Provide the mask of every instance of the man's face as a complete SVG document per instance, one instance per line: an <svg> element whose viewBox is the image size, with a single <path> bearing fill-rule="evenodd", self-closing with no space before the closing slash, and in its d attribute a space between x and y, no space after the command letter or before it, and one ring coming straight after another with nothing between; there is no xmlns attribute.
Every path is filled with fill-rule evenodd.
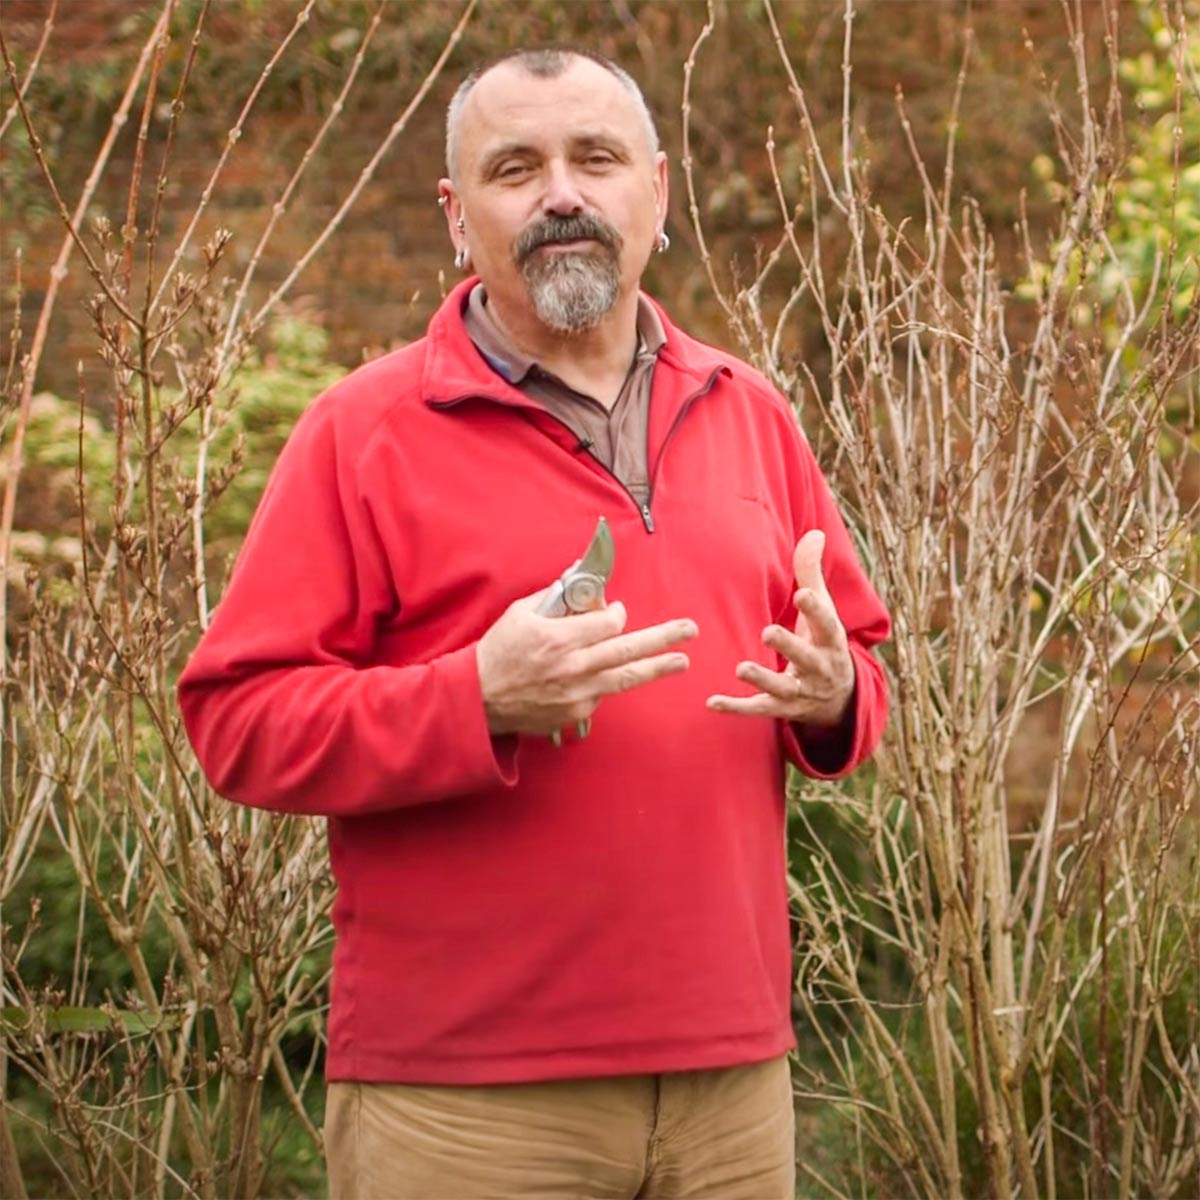
<svg viewBox="0 0 1200 1200"><path fill-rule="evenodd" d="M587 59L574 59L558 78L540 79L509 63L487 72L472 89L460 114L454 180L441 180L452 239L468 248L472 262L490 296L509 311L525 310L556 332L573 333L595 327L621 296L635 290L665 216L667 191L665 154L652 155L644 119L634 98L610 72ZM461 216L466 232L455 229Z"/></svg>

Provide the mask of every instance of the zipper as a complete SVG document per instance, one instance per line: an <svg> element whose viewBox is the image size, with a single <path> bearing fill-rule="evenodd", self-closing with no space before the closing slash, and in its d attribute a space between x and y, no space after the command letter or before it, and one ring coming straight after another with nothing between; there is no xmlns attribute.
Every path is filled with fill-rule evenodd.
<svg viewBox="0 0 1200 1200"><path fill-rule="evenodd" d="M710 392L724 369L718 366L708 377L701 388L686 398L668 431L659 454L646 503L641 503L618 476L589 449L585 451L593 460L628 496L640 515L647 533L651 534L657 531L651 509L656 481L665 454L677 430L695 402ZM475 398L480 393L468 393L463 395L442 400L430 400L432 406L441 409L451 408L468 399ZM557 423L577 439L578 435L568 424L547 410L538 408L539 414Z"/></svg>
<svg viewBox="0 0 1200 1200"><path fill-rule="evenodd" d="M654 532L655 527L648 503L641 503L620 478L615 475L610 468L588 449L579 445L574 453L587 453L602 471L610 477L626 494L639 513L648 533ZM446 409L457 406L460 402L477 397L476 392L447 399L430 401L432 406L439 409ZM561 426L578 442L578 435L572 427L547 410L539 407L536 410L540 416L548 419Z"/></svg>
<svg viewBox="0 0 1200 1200"><path fill-rule="evenodd" d="M663 442L650 483L649 494L646 503L641 506L641 513L648 532L653 533L655 528L651 514L651 507L660 470L670 444L675 434L695 402L710 392L725 368L717 367L708 377L701 388L687 397L671 425Z"/></svg>
<svg viewBox="0 0 1200 1200"><path fill-rule="evenodd" d="M588 448L577 448L576 453L586 453L629 497L634 506L638 509L647 532L653 533L655 528L648 503L641 503L620 478ZM568 424L547 410L542 410L543 415L563 427L578 441L578 435Z"/></svg>

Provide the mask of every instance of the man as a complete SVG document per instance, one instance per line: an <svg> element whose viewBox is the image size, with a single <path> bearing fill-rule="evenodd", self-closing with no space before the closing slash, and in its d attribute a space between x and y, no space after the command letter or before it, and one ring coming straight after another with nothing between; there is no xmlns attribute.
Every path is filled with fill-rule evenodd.
<svg viewBox="0 0 1200 1200"><path fill-rule="evenodd" d="M544 50L512 54L466 80L450 107L442 203L459 265L474 272L442 305L423 340L362 367L316 402L296 427L267 488L224 601L181 681L180 700L195 749L217 791L246 805L327 816L338 891L326 1130L334 1197L637 1196L791 1197L795 1188L788 1064L791 980L784 856L785 760L820 778L846 773L870 753L886 718L886 686L869 647L887 635L888 617L862 573L824 481L786 403L745 364L685 336L637 286L651 252L665 244L668 174L644 100L627 74L587 52ZM534 612L543 590L582 552L602 514L612 529L616 563L603 610L553 619Z"/></svg>

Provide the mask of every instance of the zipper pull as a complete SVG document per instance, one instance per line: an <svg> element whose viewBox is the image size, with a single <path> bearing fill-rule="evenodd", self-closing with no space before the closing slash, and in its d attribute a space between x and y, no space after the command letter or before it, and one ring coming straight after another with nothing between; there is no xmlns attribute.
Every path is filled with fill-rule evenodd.
<svg viewBox="0 0 1200 1200"><path fill-rule="evenodd" d="M640 508L640 512L646 529L649 534L655 532L655 527L651 512L648 504L642 504Z"/></svg>

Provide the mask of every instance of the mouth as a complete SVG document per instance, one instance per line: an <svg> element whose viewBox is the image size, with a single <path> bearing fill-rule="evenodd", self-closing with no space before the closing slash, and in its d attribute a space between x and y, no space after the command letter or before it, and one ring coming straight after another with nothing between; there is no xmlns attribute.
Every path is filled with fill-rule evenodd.
<svg viewBox="0 0 1200 1200"><path fill-rule="evenodd" d="M594 238L578 238L569 240L544 242L534 251L565 252L580 251L599 244Z"/></svg>

